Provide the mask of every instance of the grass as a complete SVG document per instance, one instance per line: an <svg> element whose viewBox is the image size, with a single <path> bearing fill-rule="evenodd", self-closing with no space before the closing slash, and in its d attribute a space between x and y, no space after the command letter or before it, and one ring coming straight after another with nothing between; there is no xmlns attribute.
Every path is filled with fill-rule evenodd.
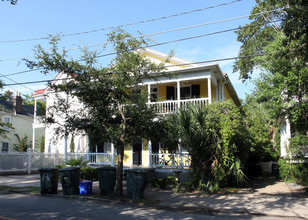
<svg viewBox="0 0 308 220"><path fill-rule="evenodd" d="M9 193L14 192L30 194L35 194L40 193L40 187L35 187L31 186L25 187L18 187L4 186L0 186L0 192L7 192Z"/></svg>

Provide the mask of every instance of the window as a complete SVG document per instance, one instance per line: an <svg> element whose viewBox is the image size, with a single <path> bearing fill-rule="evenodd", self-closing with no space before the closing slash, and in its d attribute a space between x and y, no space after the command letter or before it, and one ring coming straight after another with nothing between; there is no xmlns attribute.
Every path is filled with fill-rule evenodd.
<svg viewBox="0 0 308 220"><path fill-rule="evenodd" d="M158 99L159 92L158 87L154 86L156 87L151 87L151 101L157 101Z"/></svg>
<svg viewBox="0 0 308 220"><path fill-rule="evenodd" d="M6 141L3 141L2 144L1 148L1 152L8 152L9 151L9 147L10 143Z"/></svg>
<svg viewBox="0 0 308 220"><path fill-rule="evenodd" d="M3 124L4 122L3 129L8 130L10 129L9 124L11 124L11 117L4 116L3 119Z"/></svg>

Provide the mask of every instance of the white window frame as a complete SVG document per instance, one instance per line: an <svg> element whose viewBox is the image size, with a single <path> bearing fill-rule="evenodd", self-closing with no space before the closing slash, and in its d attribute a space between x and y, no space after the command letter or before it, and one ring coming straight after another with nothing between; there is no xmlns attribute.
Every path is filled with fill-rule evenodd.
<svg viewBox="0 0 308 220"><path fill-rule="evenodd" d="M9 116L3 116L2 120L3 122L3 124L11 124L12 122L12 118ZM6 125L3 125L3 129L9 131L10 129L10 127ZM8 119L9 122L5 122L6 120L4 119Z"/></svg>
<svg viewBox="0 0 308 220"><path fill-rule="evenodd" d="M10 152L10 141L4 140L5 141L1 141L1 153L6 153ZM6 143L8 144L8 151L3 151L3 144Z"/></svg>

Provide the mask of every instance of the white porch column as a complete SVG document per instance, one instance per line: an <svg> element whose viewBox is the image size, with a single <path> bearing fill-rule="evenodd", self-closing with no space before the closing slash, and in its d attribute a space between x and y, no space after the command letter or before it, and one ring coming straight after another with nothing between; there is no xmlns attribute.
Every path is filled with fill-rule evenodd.
<svg viewBox="0 0 308 220"><path fill-rule="evenodd" d="M178 108L179 110L181 106L180 105L180 97L181 99L180 94L180 81L177 81L177 96Z"/></svg>
<svg viewBox="0 0 308 220"><path fill-rule="evenodd" d="M148 140L148 146L149 160L149 167L152 168L152 144L151 140Z"/></svg>
<svg viewBox="0 0 308 220"><path fill-rule="evenodd" d="M212 79L208 78L208 94L209 104L213 103L212 102L211 86L211 80Z"/></svg>
<svg viewBox="0 0 308 220"><path fill-rule="evenodd" d="M151 101L151 88L149 83L148 85L148 103L152 102Z"/></svg>
<svg viewBox="0 0 308 220"><path fill-rule="evenodd" d="M182 169L183 169L182 158L182 150L181 143L181 139L179 139L178 147L179 155L179 168Z"/></svg>
<svg viewBox="0 0 308 220"><path fill-rule="evenodd" d="M32 148L34 151L35 145L35 128L33 123L33 127L32 130L33 128L32 141Z"/></svg>
<svg viewBox="0 0 308 220"><path fill-rule="evenodd" d="M114 145L115 144L111 143L111 166L114 167Z"/></svg>
<svg viewBox="0 0 308 220"><path fill-rule="evenodd" d="M89 143L89 138L87 135L87 153L86 151L87 155L87 160L88 162L90 158L89 157L90 146Z"/></svg>

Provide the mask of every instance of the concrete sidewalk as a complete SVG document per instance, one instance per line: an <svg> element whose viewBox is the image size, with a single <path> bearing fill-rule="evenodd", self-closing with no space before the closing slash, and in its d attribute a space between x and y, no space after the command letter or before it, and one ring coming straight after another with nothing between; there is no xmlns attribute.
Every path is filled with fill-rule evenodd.
<svg viewBox="0 0 308 220"><path fill-rule="evenodd" d="M282 217L290 217L308 219L308 197L298 196L297 191L293 190L300 190L293 186L289 187L286 183L279 181L270 181L270 182L244 189L235 193L225 194L204 195L197 193L173 193L171 189L146 188L144 195L145 200L159 201L153 206L159 209L173 210L190 212L211 213L244 213L256 215L262 215ZM30 175L12 175L0 176L0 185L4 186L19 187L40 186L40 179L39 174L32 174ZM98 183L97 181L93 183L93 193L99 193ZM58 190L62 189L61 184L59 184Z"/></svg>

